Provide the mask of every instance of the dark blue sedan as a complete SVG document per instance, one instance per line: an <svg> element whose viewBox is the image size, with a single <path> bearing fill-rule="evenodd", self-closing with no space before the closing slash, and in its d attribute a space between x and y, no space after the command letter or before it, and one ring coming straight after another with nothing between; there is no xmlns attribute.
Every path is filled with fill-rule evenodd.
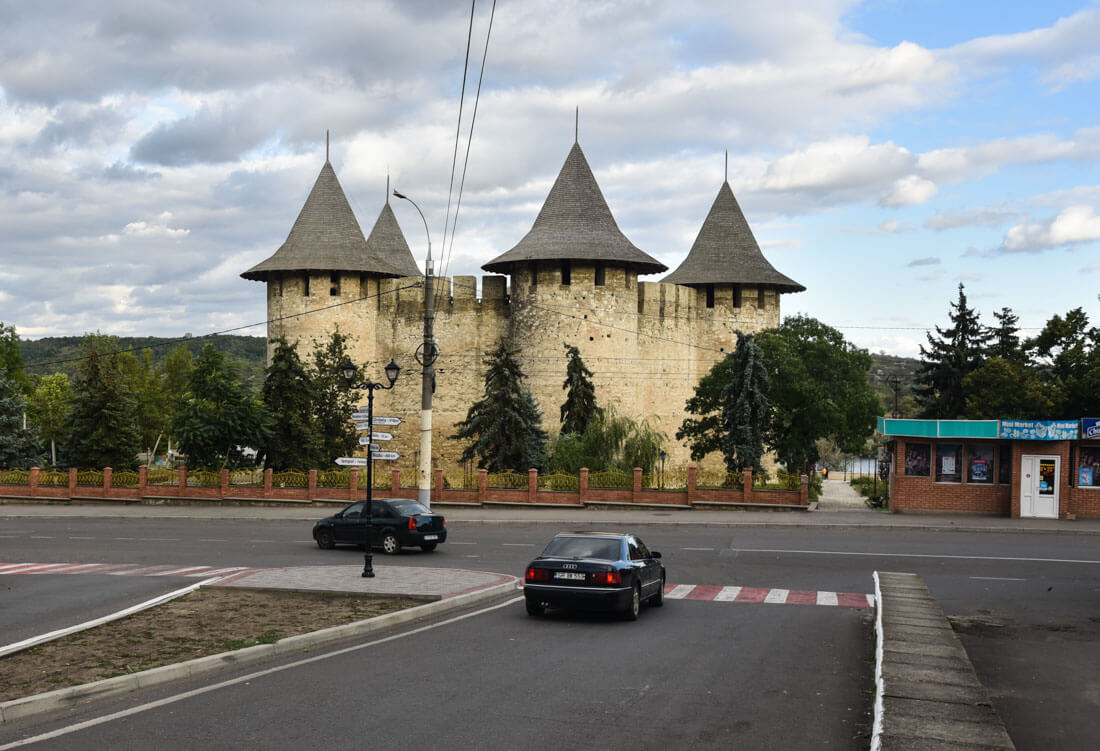
<svg viewBox="0 0 1100 751"><path fill-rule="evenodd" d="M524 579L524 591L527 613L534 616L543 615L549 606L590 610L606 610L618 612L629 621L637 619L642 601L654 606L662 606L666 579L666 572L659 552L649 550L640 538L633 535L596 532L560 533L552 539L540 556L528 565Z"/></svg>
<svg viewBox="0 0 1100 751"><path fill-rule="evenodd" d="M426 552L434 550L438 544L445 542L447 535L445 516L433 513L417 500L405 499L377 499L372 501L372 522L374 537L374 546L380 546L386 554L397 554L402 547L419 547ZM364 512L366 501L356 501L335 514L318 521L313 528L313 537L321 549L330 549L339 544L364 545L366 518Z"/></svg>

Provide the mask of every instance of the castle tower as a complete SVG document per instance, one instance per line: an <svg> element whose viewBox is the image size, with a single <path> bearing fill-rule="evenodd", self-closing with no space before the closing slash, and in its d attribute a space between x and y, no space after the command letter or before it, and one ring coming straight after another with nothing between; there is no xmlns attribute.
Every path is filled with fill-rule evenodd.
<svg viewBox="0 0 1100 751"><path fill-rule="evenodd" d="M642 415L629 381L619 375L648 346L637 337L638 275L662 272L668 268L635 246L619 229L579 144L574 143L530 231L513 248L481 267L488 272L508 274L511 281L511 343L522 348L521 359L548 430L555 430L564 396L561 386L565 370L564 343L576 346L595 375L596 392L602 404L617 402L623 412L632 416Z"/></svg>
<svg viewBox="0 0 1100 751"><path fill-rule="evenodd" d="M676 270L663 279L661 283L687 286L696 290L698 310L721 308L744 321L743 331L749 332L779 326L779 294L804 291L804 287L779 272L765 259L727 180L721 187L688 255Z"/></svg>
<svg viewBox="0 0 1100 751"><path fill-rule="evenodd" d="M374 332L378 309L381 279L421 275L387 200L369 237L365 239L326 153L326 161L286 240L272 256L241 274L242 278L267 282L269 359L275 348L271 341L282 337L299 344L300 354L305 357L337 328L350 336L349 351L357 362L370 362L389 353L377 353Z"/></svg>

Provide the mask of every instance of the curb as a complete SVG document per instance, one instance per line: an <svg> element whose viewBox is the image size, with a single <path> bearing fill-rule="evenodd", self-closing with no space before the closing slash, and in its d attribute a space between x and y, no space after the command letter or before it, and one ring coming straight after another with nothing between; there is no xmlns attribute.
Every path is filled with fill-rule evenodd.
<svg viewBox="0 0 1100 751"><path fill-rule="evenodd" d="M438 600L382 616L284 638L273 644L263 644L151 669L130 675L120 676L0 703L0 725L41 714L166 683L180 679L199 676L232 665L243 665L274 657L307 650L352 637L368 635L384 629L429 618L515 592L520 579L510 576L510 581L480 590Z"/></svg>

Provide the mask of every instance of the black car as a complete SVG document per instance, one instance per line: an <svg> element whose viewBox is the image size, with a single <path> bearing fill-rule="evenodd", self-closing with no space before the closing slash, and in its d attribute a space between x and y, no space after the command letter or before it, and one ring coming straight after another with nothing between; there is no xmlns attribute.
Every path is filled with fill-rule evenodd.
<svg viewBox="0 0 1100 751"><path fill-rule="evenodd" d="M642 540L634 535L591 532L560 533L552 539L538 558L528 564L524 579L524 593L528 615L543 615L547 607L556 606L579 609L617 611L630 620L637 619L641 602L646 601L653 606L662 606L666 575L660 553L648 550Z"/></svg>
<svg viewBox="0 0 1100 751"><path fill-rule="evenodd" d="M433 513L417 500L405 499L377 499L372 501L372 521L375 547L381 547L386 554L397 554L402 547L418 546L425 551L431 551L446 540L447 532L444 516ZM316 523L313 529L313 537L321 549L330 549L339 544L363 545L366 521L364 511L367 501L356 501L332 516L322 519Z"/></svg>

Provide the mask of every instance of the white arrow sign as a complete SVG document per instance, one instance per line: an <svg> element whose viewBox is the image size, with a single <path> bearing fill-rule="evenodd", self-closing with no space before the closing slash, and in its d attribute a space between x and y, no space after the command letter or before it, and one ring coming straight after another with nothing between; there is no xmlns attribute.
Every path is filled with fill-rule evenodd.
<svg viewBox="0 0 1100 751"><path fill-rule="evenodd" d="M381 432L371 431L368 437L372 440L383 441L389 441L393 439L393 435L389 433Z"/></svg>
<svg viewBox="0 0 1100 751"><path fill-rule="evenodd" d="M377 460L395 460L399 458L399 453L392 451L372 451L371 458Z"/></svg>
<svg viewBox="0 0 1100 751"><path fill-rule="evenodd" d="M371 427L370 423L364 421L362 422L356 422L355 425L356 429L362 431L370 431Z"/></svg>
<svg viewBox="0 0 1100 751"><path fill-rule="evenodd" d="M381 447L377 444L371 443L368 437L364 436L359 438L359 445L364 446L368 446L370 451L379 451Z"/></svg>
<svg viewBox="0 0 1100 751"><path fill-rule="evenodd" d="M367 412L363 411L352 412L352 415L349 417L354 421L366 421L370 417Z"/></svg>
<svg viewBox="0 0 1100 751"><path fill-rule="evenodd" d="M367 466L367 459L364 457L340 457L336 459L336 464L343 466Z"/></svg>
<svg viewBox="0 0 1100 751"><path fill-rule="evenodd" d="M396 417L387 417L373 416L373 425L393 426L397 426L401 424L402 420Z"/></svg>

